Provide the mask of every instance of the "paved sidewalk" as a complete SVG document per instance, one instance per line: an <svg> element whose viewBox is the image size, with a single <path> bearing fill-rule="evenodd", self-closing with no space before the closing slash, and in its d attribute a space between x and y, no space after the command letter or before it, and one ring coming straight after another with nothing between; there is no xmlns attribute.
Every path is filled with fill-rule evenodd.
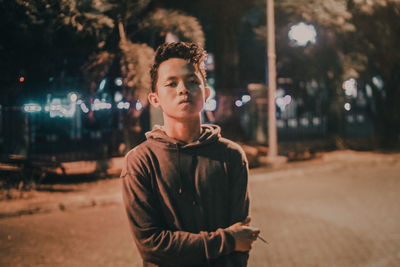
<svg viewBox="0 0 400 267"><path fill-rule="evenodd" d="M248 266L277 266L281 267L304 266L375 267L400 267L400 154L378 154L365 152L361 153L346 151L326 153L321 160L292 168L287 168L278 172L252 174L250 181L251 211L254 225L260 227L263 235L271 243L266 247L259 241L255 244Z"/></svg>
<svg viewBox="0 0 400 267"><path fill-rule="evenodd" d="M271 243L267 246L260 241L256 241L251 252L249 262L250 267L278 266L279 267L308 266L321 267L331 266L346 267L400 267L400 154L383 154L368 152L337 151L323 154L319 158L309 161L290 163L274 168L260 168L251 170L249 179L252 225L260 228L262 236ZM0 249L3 253L0 258L0 266L141 266L140 258L129 234L126 216L121 202L119 178L88 183L51 186L52 191L33 191L30 199L0 201L0 210L5 218L0 219ZM29 213L48 212L30 216L10 216ZM67 212L54 212L61 209Z"/></svg>
<svg viewBox="0 0 400 267"><path fill-rule="evenodd" d="M100 205L98 206L122 203L121 188L119 178L115 177L109 179L73 184L42 185L39 191L24 192L23 198L19 199L4 200L0 201L0 218L39 213L44 213L59 210L67 210ZM323 153L312 160L288 163L274 167L263 167L250 170L252 182L262 179L272 180L278 178L291 176L306 175L307 170L314 172L318 169L323 170L327 170L355 162L366 162L370 161L375 163L384 162L397 162L400 158L400 154L379 154L371 152L339 151ZM256 174L261 172L261 176Z"/></svg>
<svg viewBox="0 0 400 267"><path fill-rule="evenodd" d="M29 192L24 192L23 198L0 201L0 218L39 213L44 213L59 210L68 210L94 206L101 206L121 203L122 201L120 180L117 177L108 179L91 182L87 182L76 184L46 185L41 185L40 190L33 190Z"/></svg>

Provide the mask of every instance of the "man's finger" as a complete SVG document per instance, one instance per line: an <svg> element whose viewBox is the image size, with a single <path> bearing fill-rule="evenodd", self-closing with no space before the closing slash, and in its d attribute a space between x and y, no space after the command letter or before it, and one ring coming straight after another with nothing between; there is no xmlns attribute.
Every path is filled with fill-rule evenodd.
<svg viewBox="0 0 400 267"><path fill-rule="evenodd" d="M244 226L242 227L253 231L259 231L259 228L252 226Z"/></svg>
<svg viewBox="0 0 400 267"><path fill-rule="evenodd" d="M244 227L243 225L243 228L249 230L258 234L259 232L260 234L260 229L256 227L252 226L245 225Z"/></svg>
<svg viewBox="0 0 400 267"><path fill-rule="evenodd" d="M259 232L252 232L251 231L250 236L253 241L257 239Z"/></svg>
<svg viewBox="0 0 400 267"><path fill-rule="evenodd" d="M249 217L245 217L247 218L243 220L242 223L242 224L246 225L250 225L249 224L251 220L251 217L247 216Z"/></svg>

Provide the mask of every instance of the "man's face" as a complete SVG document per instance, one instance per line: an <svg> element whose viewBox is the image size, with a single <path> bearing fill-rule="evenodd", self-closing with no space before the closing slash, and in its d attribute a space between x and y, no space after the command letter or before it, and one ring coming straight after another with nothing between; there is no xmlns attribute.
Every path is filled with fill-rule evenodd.
<svg viewBox="0 0 400 267"><path fill-rule="evenodd" d="M170 58L160 64L158 71L158 77L156 85L157 92L149 94L149 101L155 106L161 108L165 116L172 118L181 120L190 119L197 116L198 117L200 112L203 108L204 103L209 94L209 89L205 87L204 81L201 73L196 66L186 60L179 58Z"/></svg>

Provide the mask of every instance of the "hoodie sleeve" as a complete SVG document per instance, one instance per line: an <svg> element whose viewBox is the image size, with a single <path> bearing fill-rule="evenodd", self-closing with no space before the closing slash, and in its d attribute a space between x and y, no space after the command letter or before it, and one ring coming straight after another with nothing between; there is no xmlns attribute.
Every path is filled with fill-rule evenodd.
<svg viewBox="0 0 400 267"><path fill-rule="evenodd" d="M230 205L229 209L230 215L230 225L243 221L249 216L249 207L248 184L248 164L246 156L242 148L237 144L232 142L231 146L228 146L228 173L230 181ZM236 264L235 266L247 266L247 262L249 257L249 252L234 252L232 255Z"/></svg>
<svg viewBox="0 0 400 267"><path fill-rule="evenodd" d="M232 224L245 220L249 213L249 207L248 184L248 163L243 149L238 145L236 143L234 148L230 150L230 158L228 164L228 172L230 179L230 220L231 218L230 224Z"/></svg>
<svg viewBox="0 0 400 267"><path fill-rule="evenodd" d="M161 215L161 210L156 196L153 191L148 178L132 170L130 162L126 161L121 175L122 183L123 200L128 216L131 229L138 249L143 259L156 264L168 264L169 266L186 265L197 265L204 264L208 261L233 252L234 248L234 238L222 229L218 229L214 232L207 232L193 233L182 231L173 231L166 228Z"/></svg>

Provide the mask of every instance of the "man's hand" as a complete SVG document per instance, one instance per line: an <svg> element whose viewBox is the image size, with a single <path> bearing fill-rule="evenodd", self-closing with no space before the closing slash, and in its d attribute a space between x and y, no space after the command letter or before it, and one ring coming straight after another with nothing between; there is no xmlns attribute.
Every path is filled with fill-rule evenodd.
<svg viewBox="0 0 400 267"><path fill-rule="evenodd" d="M249 226L250 221L250 217L248 217L242 222L240 222L236 223L225 229L227 231L234 237L235 241L235 251L239 251L244 252L249 251L252 247L252 243L256 240L258 235L260 232L259 228Z"/></svg>

